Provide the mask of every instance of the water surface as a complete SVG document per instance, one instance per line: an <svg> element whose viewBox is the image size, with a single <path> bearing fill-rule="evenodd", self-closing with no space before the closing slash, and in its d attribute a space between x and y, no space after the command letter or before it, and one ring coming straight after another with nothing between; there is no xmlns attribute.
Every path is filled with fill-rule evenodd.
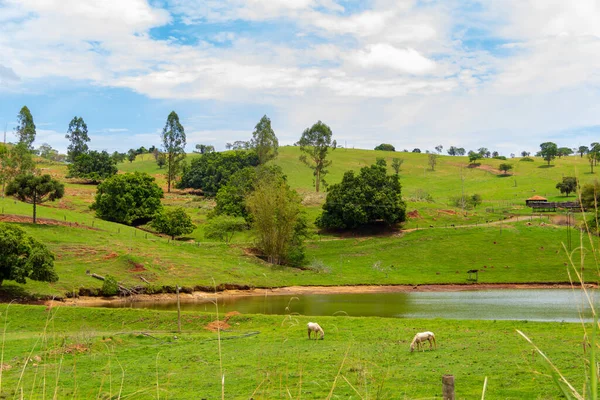
<svg viewBox="0 0 600 400"><path fill-rule="evenodd" d="M293 296L286 295L246 296L227 296L219 297L219 311L223 313L231 311L238 311L245 314L268 314L283 315L293 313L310 316L329 316L333 315L372 316L402 318L427 318L493 320L559 321L572 322L580 321L580 315L590 321L591 310L581 291L574 291L570 289L499 289L493 290L446 292L410 292L347 294L316 294ZM126 302L109 305L113 307L147 308L161 310L176 310L176 302ZM181 309L187 311L215 311L215 304L208 301L181 302Z"/></svg>

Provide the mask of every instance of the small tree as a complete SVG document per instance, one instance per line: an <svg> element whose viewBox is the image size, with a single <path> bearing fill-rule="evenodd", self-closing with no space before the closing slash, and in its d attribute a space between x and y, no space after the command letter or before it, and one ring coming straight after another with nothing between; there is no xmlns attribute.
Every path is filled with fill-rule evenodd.
<svg viewBox="0 0 600 400"><path fill-rule="evenodd" d="M559 159L563 156L568 156L572 154L573 154L573 150L571 148L565 147L561 147L557 149L557 155Z"/></svg>
<svg viewBox="0 0 600 400"><path fill-rule="evenodd" d="M173 110L168 117L162 132L162 136L163 150L166 155L166 162L165 164L167 169L166 173L168 192L170 193L172 183L178 175L181 169L181 164L185 156L186 137L184 128L179 121L179 117Z"/></svg>
<svg viewBox="0 0 600 400"><path fill-rule="evenodd" d="M62 198L64 194L64 185L54 179L48 174L40 176L36 176L32 174L18 175L16 178L7 185L6 192L7 196L13 196L22 201L33 204L33 223L36 224L36 206L47 201L53 201Z"/></svg>
<svg viewBox="0 0 600 400"><path fill-rule="evenodd" d="M135 149L129 149L127 153L127 160L131 163L135 160L138 154Z"/></svg>
<svg viewBox="0 0 600 400"><path fill-rule="evenodd" d="M513 165L508 163L503 163L499 165L499 170L503 171L504 175L506 175L508 171L512 169L513 167Z"/></svg>
<svg viewBox="0 0 600 400"><path fill-rule="evenodd" d="M165 166L166 162L166 154L162 152L161 152L157 155L156 160L157 164L160 169L161 169Z"/></svg>
<svg viewBox="0 0 600 400"><path fill-rule="evenodd" d="M204 234L206 238L219 240L229 243L236 232L240 232L248 228L245 219L241 217L236 217L228 215L218 215L208 221L204 228Z"/></svg>
<svg viewBox="0 0 600 400"><path fill-rule="evenodd" d="M576 191L578 186L578 182L576 177L563 177L561 182L557 183L556 188L560 190L560 192L566 194L567 198L571 192L575 192Z"/></svg>
<svg viewBox="0 0 600 400"><path fill-rule="evenodd" d="M432 171L434 171L437 164L438 155L433 153L430 153L428 156L428 164L430 167Z"/></svg>
<svg viewBox="0 0 600 400"><path fill-rule="evenodd" d="M412 151L412 153L421 153L421 150L418 148L414 148Z"/></svg>
<svg viewBox="0 0 600 400"><path fill-rule="evenodd" d="M319 121L310 128L307 128L303 133L301 139L297 142L300 146L300 151L305 154L300 155L300 161L313 170L314 180L316 192L319 192L321 182L326 185L324 177L328 172L326 168L331 165L331 161L326 159L330 149L335 150L336 146L336 140L331 141L332 133L331 129L325 124Z"/></svg>
<svg viewBox="0 0 600 400"><path fill-rule="evenodd" d="M17 116L17 125L15 129L15 132L19 139L18 143L22 144L30 151L34 150L32 145L35 140L36 132L36 127L31 113L27 106L23 106Z"/></svg>
<svg viewBox="0 0 600 400"><path fill-rule="evenodd" d="M582 146L584 145L580 146L579 146L577 150L577 153L580 154L580 158L582 158L584 154L587 154L589 150L590 149L586 146Z"/></svg>
<svg viewBox="0 0 600 400"><path fill-rule="evenodd" d="M59 279L54 269L54 255L42 244L29 235L22 229L16 225L0 223L0 263L0 285L6 280L13 280L18 283L25 284L27 279L48 282L55 282Z"/></svg>
<svg viewBox="0 0 600 400"><path fill-rule="evenodd" d="M87 153L88 149L87 142L91 141L88 135L88 129L83 119L83 118L75 116L69 124L68 132L64 137L72 142L68 147L67 160L73 162L80 154Z"/></svg>
<svg viewBox="0 0 600 400"><path fill-rule="evenodd" d="M255 127L250 143L250 147L256 151L259 160L259 164L262 165L268 161L277 157L278 151L278 140L271 126L271 121L265 114Z"/></svg>
<svg viewBox="0 0 600 400"><path fill-rule="evenodd" d="M196 227L189 216L183 208L179 207L174 209L161 212L155 215L150 225L160 233L170 236L173 241L176 236L192 233Z"/></svg>
<svg viewBox="0 0 600 400"><path fill-rule="evenodd" d="M475 162L483 157L479 152L475 152L471 150L468 154L469 162L470 164L474 164Z"/></svg>
<svg viewBox="0 0 600 400"><path fill-rule="evenodd" d="M155 183L155 179L146 173L131 173L115 175L107 179L98 186L94 202L91 207L96 213L97 217L106 220L129 225L134 225L149 222L155 214L162 210L161 199L163 196L163 192L159 186Z"/></svg>
<svg viewBox="0 0 600 400"><path fill-rule="evenodd" d="M374 148L374 150L381 151L395 151L395 147L394 146L390 144L382 143Z"/></svg>
<svg viewBox="0 0 600 400"><path fill-rule="evenodd" d="M392 161L391 165L396 174L397 175L398 175L402 165L404 161L404 159L400 158L393 158Z"/></svg>
<svg viewBox="0 0 600 400"><path fill-rule="evenodd" d="M443 149L443 146L441 145L437 145L436 147L435 145L435 150L439 153L441 153Z"/></svg>
<svg viewBox="0 0 600 400"><path fill-rule="evenodd" d="M550 162L555 159L558 153L558 148L556 144L552 142L545 142L539 145L541 149L538 153L539 157L540 155L550 166Z"/></svg>
<svg viewBox="0 0 600 400"><path fill-rule="evenodd" d="M587 154L588 161L590 165L592 175L594 173L593 168L596 162L596 158L597 154L594 152L589 151Z"/></svg>

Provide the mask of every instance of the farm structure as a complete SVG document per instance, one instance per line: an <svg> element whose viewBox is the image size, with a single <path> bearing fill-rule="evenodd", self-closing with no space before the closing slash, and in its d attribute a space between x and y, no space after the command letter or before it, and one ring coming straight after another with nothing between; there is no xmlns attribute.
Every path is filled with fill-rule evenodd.
<svg viewBox="0 0 600 400"><path fill-rule="evenodd" d="M526 200L526 205L530 207L534 210L541 211L555 211L558 209L565 209L571 211L576 211L581 210L581 205L578 201L566 202L548 202L546 198L536 195Z"/></svg>

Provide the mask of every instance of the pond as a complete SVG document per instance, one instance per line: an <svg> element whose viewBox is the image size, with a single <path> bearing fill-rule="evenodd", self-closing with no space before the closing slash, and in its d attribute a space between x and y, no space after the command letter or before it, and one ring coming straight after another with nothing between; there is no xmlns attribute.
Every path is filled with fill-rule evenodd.
<svg viewBox="0 0 600 400"><path fill-rule="evenodd" d="M277 315L296 314L311 316L329 316L336 315L389 317L400 318L502 320L555 321L575 322L580 321L580 315L589 321L593 315L582 291L567 289L498 289L494 290L444 292L404 292L352 294L315 294L294 296L284 295L250 296L227 296L219 297L219 313L237 311L246 314L273 314ZM112 307L145 308L161 310L177 310L176 302L125 302L108 305ZM181 309L187 311L215 311L215 304L208 301L181 302Z"/></svg>

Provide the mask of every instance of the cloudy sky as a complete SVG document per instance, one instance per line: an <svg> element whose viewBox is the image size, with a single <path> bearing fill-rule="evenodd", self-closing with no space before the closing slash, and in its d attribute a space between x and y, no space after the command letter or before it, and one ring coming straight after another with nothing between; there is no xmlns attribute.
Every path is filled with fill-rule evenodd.
<svg viewBox="0 0 600 400"><path fill-rule="evenodd" d="M161 144L159 134L171 109L177 111L187 132L188 152L198 143L211 144L222 150L226 142L249 139L255 123L266 113L282 145L297 141L303 130L320 119L331 127L337 142L348 147L371 148L384 141L400 149L432 149L437 145L495 149L505 156L525 150L536 152L543 141L554 141L560 146L576 147L600 140L600 0L368 0L0 0L0 130L7 126L7 141L15 141L13 130L20 107L28 105L38 128L36 147L45 142L64 152L68 143L64 137L71 118L81 115L89 127L90 148L111 151Z"/></svg>

